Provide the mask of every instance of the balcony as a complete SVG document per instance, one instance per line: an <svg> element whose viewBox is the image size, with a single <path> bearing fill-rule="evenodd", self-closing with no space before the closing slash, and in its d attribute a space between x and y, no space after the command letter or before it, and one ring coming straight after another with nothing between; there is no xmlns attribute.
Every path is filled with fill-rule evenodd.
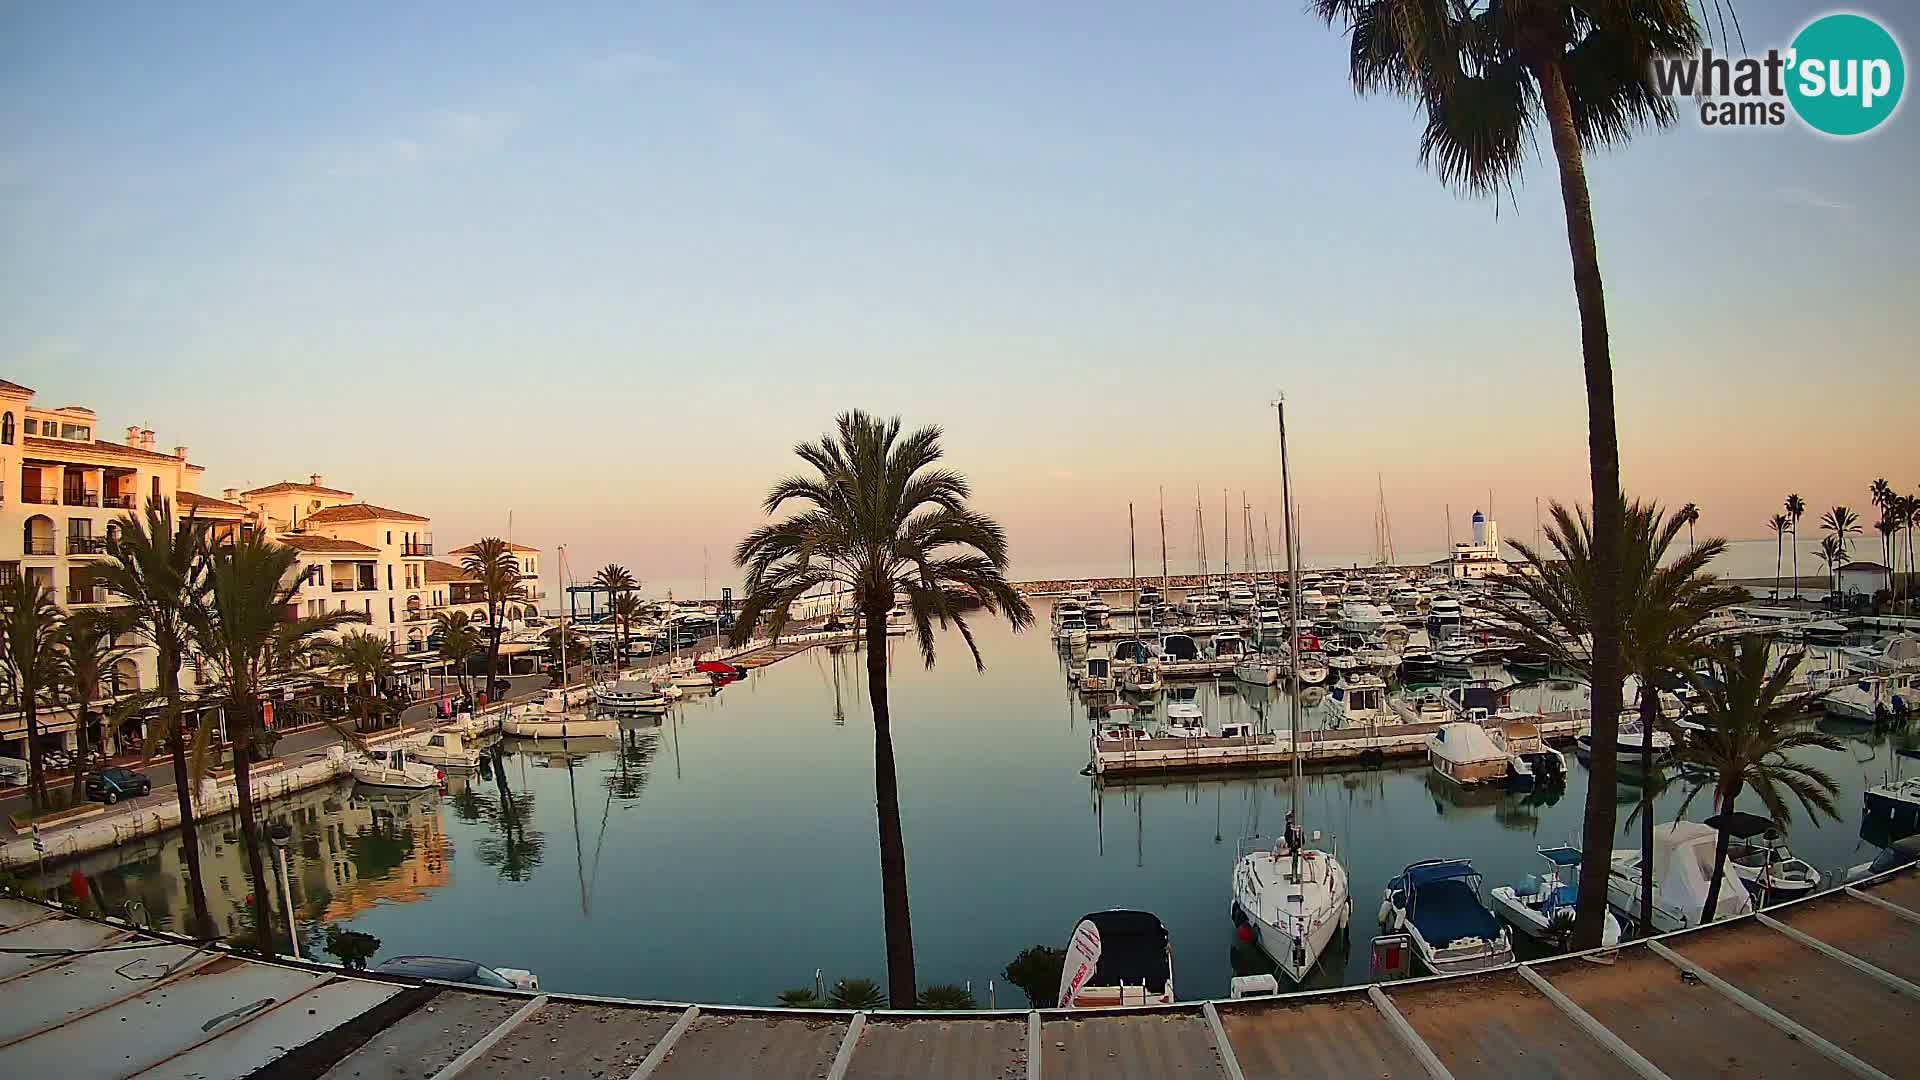
<svg viewBox="0 0 1920 1080"><path fill-rule="evenodd" d="M53 537L29 537L24 540L24 554L31 556L51 556L56 554L56 542Z"/></svg>
<svg viewBox="0 0 1920 1080"><path fill-rule="evenodd" d="M65 491L64 498L64 504L70 506L95 507L100 506L100 495L98 491L89 491L77 489Z"/></svg>
<svg viewBox="0 0 1920 1080"><path fill-rule="evenodd" d="M67 543L67 551L70 556L91 555L106 555L108 550L107 539L103 536L69 536Z"/></svg>
<svg viewBox="0 0 1920 1080"><path fill-rule="evenodd" d="M29 504L44 505L58 505L60 500L55 492L29 489L22 493L22 501Z"/></svg>
<svg viewBox="0 0 1920 1080"><path fill-rule="evenodd" d="M135 510L136 497L130 494L124 495L109 494L102 497L102 505L107 508L127 510Z"/></svg>
<svg viewBox="0 0 1920 1080"><path fill-rule="evenodd" d="M402 541L402 557L419 557L432 556L434 552L432 540Z"/></svg>
<svg viewBox="0 0 1920 1080"><path fill-rule="evenodd" d="M338 593L355 591L352 581L346 581L336 580L331 583L330 588L332 592Z"/></svg>
<svg viewBox="0 0 1920 1080"><path fill-rule="evenodd" d="M100 605L110 602L111 594L104 585L69 585L66 591L66 601L69 606Z"/></svg>
<svg viewBox="0 0 1920 1080"><path fill-rule="evenodd" d="M0 563L0 588L11 588L19 582L21 568L18 562Z"/></svg>

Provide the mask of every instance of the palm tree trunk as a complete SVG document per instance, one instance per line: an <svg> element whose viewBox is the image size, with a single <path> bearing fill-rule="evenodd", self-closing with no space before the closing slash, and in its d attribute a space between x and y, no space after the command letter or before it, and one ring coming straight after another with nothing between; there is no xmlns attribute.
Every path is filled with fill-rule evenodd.
<svg viewBox="0 0 1920 1080"><path fill-rule="evenodd" d="M917 996L903 832L901 824L887 682L886 605L869 605L866 615L868 683L875 733L875 782L890 1006L897 1009L914 1008Z"/></svg>
<svg viewBox="0 0 1920 1080"><path fill-rule="evenodd" d="M1642 780L1640 810L1641 866L1640 924L1643 937L1652 933L1654 884L1653 868L1655 779L1653 769L1653 733L1660 718L1659 700L1649 673L1642 675L1640 714L1643 735L1641 758Z"/></svg>
<svg viewBox="0 0 1920 1080"><path fill-rule="evenodd" d="M1618 599L1623 525L1614 396L1603 288L1583 157L1559 60L1541 61L1537 69L1559 169L1575 289L1582 330L1582 354L1588 406L1590 464L1594 522L1591 556L1596 568L1593 595L1592 756L1582 849L1591 854L1611 850L1616 822L1617 735L1622 693L1621 616ZM1603 934L1610 860L1590 856L1583 861L1573 949L1598 948Z"/></svg>
<svg viewBox="0 0 1920 1080"><path fill-rule="evenodd" d="M1798 557L1797 526L1791 530L1796 539L1793 561L1792 559L1794 573L1795 587L1793 594L1793 598L1797 600L1800 598L1800 581L1798 573Z"/></svg>
<svg viewBox="0 0 1920 1080"><path fill-rule="evenodd" d="M250 694L236 694L228 707L231 745L243 839L253 892L253 910L256 946L263 955L274 955L271 884L265 872L255 807L250 786L252 740L258 703Z"/></svg>
<svg viewBox="0 0 1920 1080"><path fill-rule="evenodd" d="M206 896L194 810L194 795L186 756L187 742L182 726L179 678L180 656L177 650L162 647L158 655L159 673L165 701L163 732L169 739L177 803L180 815L181 849L184 856L188 892L192 910L192 935L204 939L213 938L215 931Z"/></svg>
<svg viewBox="0 0 1920 1080"><path fill-rule="evenodd" d="M1714 865L1710 873L1709 885L1701 914L1703 925L1713 920L1723 879L1725 862L1730 845L1730 834L1724 826L1718 830ZM1721 800L1719 812L1724 823L1733 812L1740 787L1736 784L1727 788Z"/></svg>
<svg viewBox="0 0 1920 1080"><path fill-rule="evenodd" d="M70 790L70 805L79 805L83 796L84 776L88 766L88 760L91 751L88 729L88 718L90 713L86 706L89 695L82 691L82 701L77 707L75 734L76 750Z"/></svg>
<svg viewBox="0 0 1920 1080"><path fill-rule="evenodd" d="M1783 533L1776 533L1776 583L1773 598L1776 602L1779 598L1778 594L1780 590L1780 582L1783 558Z"/></svg>
<svg viewBox="0 0 1920 1080"><path fill-rule="evenodd" d="M37 691L27 687L21 695L24 722L28 746L31 802L35 812L42 812L48 809L47 793L42 753L38 739L39 734L36 704Z"/></svg>

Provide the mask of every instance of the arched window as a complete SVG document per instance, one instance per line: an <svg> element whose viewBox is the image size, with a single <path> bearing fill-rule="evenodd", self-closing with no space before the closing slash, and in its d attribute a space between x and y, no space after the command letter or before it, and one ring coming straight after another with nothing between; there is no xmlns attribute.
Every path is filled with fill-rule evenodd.
<svg viewBox="0 0 1920 1080"><path fill-rule="evenodd" d="M14 415L11 411L7 411L0 418L0 444L11 445L15 442L15 420Z"/></svg>

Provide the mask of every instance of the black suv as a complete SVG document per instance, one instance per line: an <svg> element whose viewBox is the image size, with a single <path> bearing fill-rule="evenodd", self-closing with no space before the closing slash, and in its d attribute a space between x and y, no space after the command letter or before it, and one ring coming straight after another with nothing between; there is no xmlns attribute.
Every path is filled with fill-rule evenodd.
<svg viewBox="0 0 1920 1080"><path fill-rule="evenodd" d="M85 791L88 798L111 804L121 799L147 795L152 791L152 784L150 779L129 769L121 767L113 767L87 775L85 782Z"/></svg>

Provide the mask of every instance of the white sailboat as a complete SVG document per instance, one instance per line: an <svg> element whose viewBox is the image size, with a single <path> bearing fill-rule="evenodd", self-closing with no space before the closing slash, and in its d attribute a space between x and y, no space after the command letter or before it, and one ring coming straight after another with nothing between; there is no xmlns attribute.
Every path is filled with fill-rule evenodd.
<svg viewBox="0 0 1920 1080"><path fill-rule="evenodd" d="M1295 983L1303 981L1319 961L1335 933L1350 924L1351 902L1346 870L1332 851L1306 847L1308 837L1300 820L1302 763L1298 755L1292 756L1289 811L1283 836L1269 848L1258 836L1241 841L1233 878L1233 916L1246 935ZM1284 401L1275 404L1280 446L1288 582L1298 581L1298 537L1294 524L1284 420ZM1300 683L1295 680L1288 695L1290 745L1297 745L1301 728ZM1300 609L1298 590L1290 589L1288 637L1298 643Z"/></svg>

